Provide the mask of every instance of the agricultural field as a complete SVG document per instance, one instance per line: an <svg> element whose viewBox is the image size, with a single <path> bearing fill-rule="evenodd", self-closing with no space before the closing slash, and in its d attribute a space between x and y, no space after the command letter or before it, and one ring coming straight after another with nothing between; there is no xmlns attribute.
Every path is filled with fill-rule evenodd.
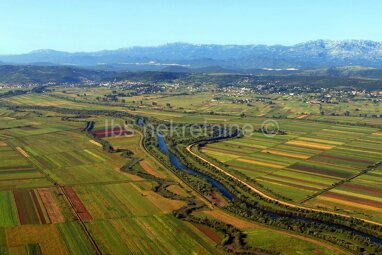
<svg viewBox="0 0 382 255"><path fill-rule="evenodd" d="M199 123L236 124L241 127L248 123L252 124L255 132L248 137L227 139L200 147L200 154L233 173L237 171L255 181L259 188L271 196L302 206L325 209L382 222L382 189L378 186L382 179L382 168L379 164L382 152L382 132L377 126L381 124L379 120L364 117L320 116L318 105L304 103L301 99L285 95L268 95L273 104L261 101L262 95L251 95L253 101L249 104L236 103L237 97L215 95L210 89L197 93L184 93L180 91L119 97L118 102L99 102L104 95L132 92L124 90L101 87L96 89L88 88L56 88L48 93L24 95L0 99L0 103L26 107L21 109L0 108L0 251L6 254L224 254L221 244L226 238L222 232L206 225L187 221L174 216L193 199L206 205L191 215L232 225L242 231L245 243L251 247L291 254L348 254L334 245L305 235L260 224L219 210L230 204L228 200L223 203L213 203L208 195L198 193L192 185L186 184L146 147L142 129L135 129L136 118L130 117L112 117L95 114L91 116L62 113L48 107L84 110L105 110L125 112L162 123L189 124ZM258 131L264 121L274 115L284 115L277 122L283 132L275 136L267 136ZM90 132L83 130L90 122L94 124ZM164 183L166 198L160 189L158 183ZM127 124L128 128L120 132L119 127ZM356 127L355 122L369 124ZM43 111L33 106L46 106Z"/></svg>
<svg viewBox="0 0 382 255"><path fill-rule="evenodd" d="M56 117L47 118L42 116L22 119L7 119L0 131L0 210L0 250L5 254L97 254L93 242L97 243L98 249L105 254L123 254L127 251L134 254L158 254L181 253L186 249L191 254L219 254L224 252L215 248L216 244L195 226L174 217L171 212L185 206L184 202L165 198L151 190L154 184L139 177L120 171L121 166L127 161L120 156L104 152L100 146L88 136L80 132L85 122L65 122ZM139 163L141 168L159 178L172 178L138 146L141 139L140 133L130 137L125 136L108 138L113 146L130 149L142 159ZM180 186L174 185L176 191Z"/></svg>
<svg viewBox="0 0 382 255"><path fill-rule="evenodd" d="M300 125L301 121L291 121L281 120L279 124L281 129L286 131L285 135L267 136L256 132L252 136L238 139L233 139L211 144L201 148L201 152L230 168L234 169L253 179L266 190L285 199L315 207L323 207L331 210L342 211L354 215L361 215L366 214L369 218L381 221L380 213L382 209L378 184L380 169L373 169L374 165L381 162L382 152L380 131L375 128L313 123L309 126L309 122ZM369 168L372 170L353 179L356 175ZM348 179L352 181L340 184ZM331 190L319 194L326 189Z"/></svg>
<svg viewBox="0 0 382 255"><path fill-rule="evenodd" d="M158 114L163 116L177 114L191 113L224 115L239 116L243 114L253 117L286 117L292 119L304 119L325 120L334 118L338 121L353 123L374 121L381 125L381 120L369 117L382 114L380 102L373 102L364 98L359 96L346 101L342 101L337 98L332 98L329 103L313 99L319 96L317 93L303 93L298 95L292 94L272 94L261 95L254 93L243 93L240 89L231 91L224 91L212 84L199 92L193 92L192 88L181 86L175 89L167 83L161 84L165 90L161 93L149 93L141 95L125 96L134 91L123 87L73 88L74 87L64 88L57 87L49 94L64 105L69 103L64 103L64 98L72 101L72 108L74 104L73 101L82 102L82 106L88 103L97 103L92 108L98 108L97 104L101 103L111 107L126 106L150 115L155 109ZM109 95L118 100L110 102ZM45 104L50 104L51 99L46 98ZM19 97L21 98L30 98L30 95ZM28 103L33 103L33 100L27 100ZM349 113L351 117L344 116Z"/></svg>

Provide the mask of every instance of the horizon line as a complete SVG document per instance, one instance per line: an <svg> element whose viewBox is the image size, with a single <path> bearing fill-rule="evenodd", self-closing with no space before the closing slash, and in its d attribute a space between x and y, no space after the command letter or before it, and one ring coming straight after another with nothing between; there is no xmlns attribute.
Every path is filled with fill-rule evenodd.
<svg viewBox="0 0 382 255"><path fill-rule="evenodd" d="M139 45L134 45L130 46L111 49L87 50L83 51L79 50L80 51L74 51L58 50L50 48L42 48L22 53L0 53L1 56L10 56L25 55L33 53L44 52L44 51L49 52L54 52L74 54L87 53L95 53L109 51L114 51L131 49L136 48L157 48L169 45L182 44L186 45L201 46L261 46L274 47L278 46L287 47L291 47L312 42L324 41L325 42L350 42L350 41L382 43L382 41L373 40L367 39L342 39L338 40L334 39L314 39L292 44L284 44L280 43L274 44L256 43L246 44L239 44L231 43L233 44L205 43L195 43L178 41L174 42L169 42L161 44L153 45L145 45L147 46Z"/></svg>

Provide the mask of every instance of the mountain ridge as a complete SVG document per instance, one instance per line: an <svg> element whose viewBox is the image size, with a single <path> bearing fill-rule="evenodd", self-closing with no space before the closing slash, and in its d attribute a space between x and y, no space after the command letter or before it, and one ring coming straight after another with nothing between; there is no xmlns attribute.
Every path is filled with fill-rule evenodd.
<svg viewBox="0 0 382 255"><path fill-rule="evenodd" d="M0 61L9 64L17 64L50 63L60 65L94 66L111 65L123 65L126 70L143 68L156 70L160 70L162 65L169 65L190 66L190 68L201 68L213 66L218 66L229 69L272 68L298 68L296 69L331 67L354 66L360 66L382 68L382 42L367 40L325 40L319 39L289 46L281 45L269 45L259 44L239 45L231 44L227 45L209 44L171 43L157 46L136 46L114 50L105 50L93 52L68 52L45 49L33 51L29 53L16 55L0 55Z"/></svg>

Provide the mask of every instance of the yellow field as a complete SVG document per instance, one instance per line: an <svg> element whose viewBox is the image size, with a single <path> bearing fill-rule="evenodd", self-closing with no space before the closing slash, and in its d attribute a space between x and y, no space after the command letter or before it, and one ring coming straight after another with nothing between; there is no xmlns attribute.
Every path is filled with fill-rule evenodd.
<svg viewBox="0 0 382 255"><path fill-rule="evenodd" d="M311 148L318 149L328 150L333 148L335 146L330 145L320 144L318 143L308 142L297 140L294 140L286 142L286 144L299 146Z"/></svg>
<svg viewBox="0 0 382 255"><path fill-rule="evenodd" d="M312 156L308 155L298 154L285 152L273 150L262 150L264 151L260 151L264 153L269 153L271 154L283 156L295 158L302 159L307 159L311 157Z"/></svg>
<svg viewBox="0 0 382 255"><path fill-rule="evenodd" d="M6 232L8 246L11 248L13 247L15 248L25 246L25 245L38 243L39 244L43 254L47 254L64 255L69 253L66 250L65 246L62 241L59 233L55 225L25 225L7 229Z"/></svg>
<svg viewBox="0 0 382 255"><path fill-rule="evenodd" d="M309 141L314 142L327 144L334 145L343 145L344 143L345 142L341 142L328 140L313 138L305 137L301 137L297 140Z"/></svg>
<svg viewBox="0 0 382 255"><path fill-rule="evenodd" d="M308 117L310 115L303 115L296 117L296 119L304 119Z"/></svg>
<svg viewBox="0 0 382 255"><path fill-rule="evenodd" d="M16 150L23 156L27 158L30 156L20 147L16 147Z"/></svg>
<svg viewBox="0 0 382 255"><path fill-rule="evenodd" d="M103 146L99 143L93 140L89 140L89 142L99 147L101 147Z"/></svg>
<svg viewBox="0 0 382 255"><path fill-rule="evenodd" d="M105 159L88 150L86 149L84 149L85 152L102 161L105 161Z"/></svg>
<svg viewBox="0 0 382 255"><path fill-rule="evenodd" d="M280 169L286 167L285 165L281 165L269 163L258 161L246 159L240 158L239 159L235 159L238 161L248 163L260 165L274 168L278 168Z"/></svg>

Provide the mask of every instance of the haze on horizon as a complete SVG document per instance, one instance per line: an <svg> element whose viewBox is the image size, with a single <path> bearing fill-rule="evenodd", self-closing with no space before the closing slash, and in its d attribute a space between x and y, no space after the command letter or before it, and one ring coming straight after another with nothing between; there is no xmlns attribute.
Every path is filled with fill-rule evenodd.
<svg viewBox="0 0 382 255"><path fill-rule="evenodd" d="M201 44L263 44L272 45L277 44L290 45L311 40L322 39L340 40L355 39L382 41L381 25L382 19L379 12L382 8L382 2L375 0L364 1L358 0L340 0L334 1L324 0L313 2L294 0L272 0L268 1L252 0L208 0L179 1L171 0L149 0L135 1L111 0L107 1L97 0L76 0L59 1L37 0L32 2L25 0L2 0L0 4L0 54L18 54L40 49L51 49L71 52L109 50L134 46L152 46L175 42L183 42Z"/></svg>

